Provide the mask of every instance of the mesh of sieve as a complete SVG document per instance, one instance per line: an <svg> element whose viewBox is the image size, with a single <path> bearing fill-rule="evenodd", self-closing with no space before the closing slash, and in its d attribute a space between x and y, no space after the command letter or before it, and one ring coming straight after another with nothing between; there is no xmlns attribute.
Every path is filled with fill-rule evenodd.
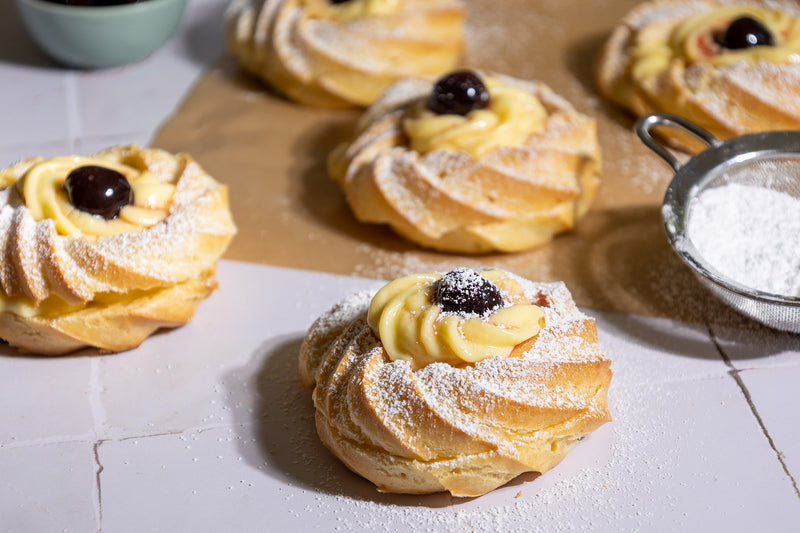
<svg viewBox="0 0 800 533"><path fill-rule="evenodd" d="M800 297L793 294L776 294L754 288L723 274L705 259L686 234L691 203L707 190L732 184L766 188L786 194L795 199L800 199L800 132L770 132L739 137L722 142L690 122L672 115L654 115L641 120L637 125L637 132L645 143L673 167L676 173L665 194L662 213L668 238L678 255L690 266L701 282L723 301L740 312L770 327L800 334ZM698 154L682 165L651 136L649 130L656 125L683 128L707 143L709 148Z"/></svg>

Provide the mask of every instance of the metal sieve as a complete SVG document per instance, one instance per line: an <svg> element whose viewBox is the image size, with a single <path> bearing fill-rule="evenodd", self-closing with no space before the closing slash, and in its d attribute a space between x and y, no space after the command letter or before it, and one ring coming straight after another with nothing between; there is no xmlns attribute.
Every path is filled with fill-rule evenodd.
<svg viewBox="0 0 800 533"><path fill-rule="evenodd" d="M640 119L634 129L644 144L668 163L676 173L666 191L662 206L662 215L667 235L671 245L684 262L691 268L701 282L719 298L738 311L772 328L800 334L800 297L770 293L748 287L722 274L705 260L687 236L687 228L690 202L705 190L732 183L769 188L800 198L800 131L776 131L751 134L722 141L695 124L679 116L668 114L655 114ZM650 132L657 126L677 129L690 134L709 146L683 164Z"/></svg>

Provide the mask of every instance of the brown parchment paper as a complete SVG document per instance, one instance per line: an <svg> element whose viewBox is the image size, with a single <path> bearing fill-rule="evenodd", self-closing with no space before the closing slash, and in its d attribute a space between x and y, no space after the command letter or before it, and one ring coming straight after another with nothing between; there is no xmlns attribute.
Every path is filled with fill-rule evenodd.
<svg viewBox="0 0 800 533"><path fill-rule="evenodd" d="M565 280L579 306L705 322L748 322L713 298L673 253L665 237L660 212L663 193L673 174L670 168L641 144L632 131L633 119L600 98L593 85L593 63L612 26L637 2L630 0L589 1L585 0L467 0L468 20L464 65L542 81L598 121L603 161L602 186L590 211L575 230L538 249L507 255L460 256L425 250L399 237L386 227L361 224L352 216L337 185L325 173L325 159L330 150L349 135L360 112L302 107L278 97L263 85L238 71L232 59L224 55L202 78L153 140L156 147L190 153L217 179L229 185L231 205L239 231L225 258L296 268L389 279L411 272L449 269L455 266L498 266L537 281Z"/></svg>

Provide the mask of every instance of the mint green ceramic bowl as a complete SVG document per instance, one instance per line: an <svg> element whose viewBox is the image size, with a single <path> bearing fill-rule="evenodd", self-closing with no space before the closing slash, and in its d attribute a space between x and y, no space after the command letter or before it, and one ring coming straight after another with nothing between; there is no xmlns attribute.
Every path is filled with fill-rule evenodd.
<svg viewBox="0 0 800 533"><path fill-rule="evenodd" d="M92 7L59 4L40 0L15 0L26 29L43 51L57 61L71 67L94 69L110 68L140 61L159 49L172 35L180 22L187 0L146 0L139 3Z"/></svg>

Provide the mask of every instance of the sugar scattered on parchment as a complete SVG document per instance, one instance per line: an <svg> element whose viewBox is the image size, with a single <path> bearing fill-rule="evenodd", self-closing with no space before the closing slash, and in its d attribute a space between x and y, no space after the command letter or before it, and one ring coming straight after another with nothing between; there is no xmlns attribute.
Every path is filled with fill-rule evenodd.
<svg viewBox="0 0 800 533"><path fill-rule="evenodd" d="M370 263L356 264L353 268L353 275L387 280L415 273L428 272L445 272L461 266L471 266L470 262L458 257L442 256L438 258L427 260L412 254L400 254L393 251L376 248L366 244L358 244L356 247L360 255L369 255L371 259Z"/></svg>

